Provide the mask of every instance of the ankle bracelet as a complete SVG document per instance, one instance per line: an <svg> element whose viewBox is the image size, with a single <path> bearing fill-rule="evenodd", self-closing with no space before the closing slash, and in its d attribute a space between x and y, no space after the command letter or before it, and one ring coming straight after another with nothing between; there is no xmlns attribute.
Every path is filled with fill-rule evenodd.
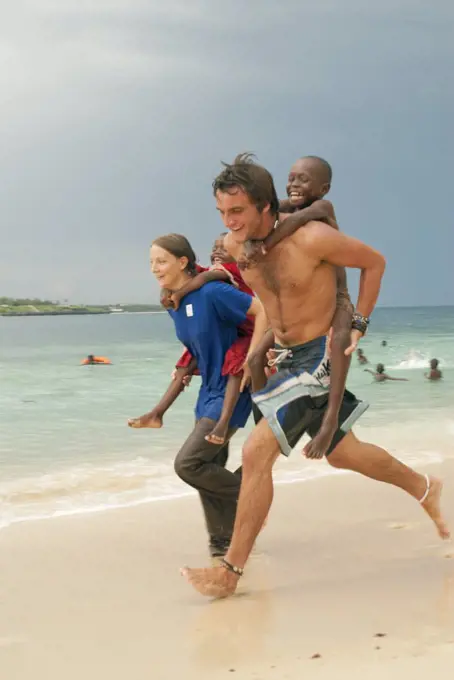
<svg viewBox="0 0 454 680"><path fill-rule="evenodd" d="M231 564L223 558L221 561L221 565L229 571L230 571L238 576L242 576L244 572L244 569Z"/></svg>

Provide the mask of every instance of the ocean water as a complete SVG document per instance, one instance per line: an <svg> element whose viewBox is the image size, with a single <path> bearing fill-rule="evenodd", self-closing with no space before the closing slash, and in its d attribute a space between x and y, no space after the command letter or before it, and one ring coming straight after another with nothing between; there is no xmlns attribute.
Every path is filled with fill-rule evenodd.
<svg viewBox="0 0 454 680"><path fill-rule="evenodd" d="M133 430L127 427L127 417L138 416L152 408L168 385L172 368L181 351L167 313L97 315L93 316L0 318L0 528L14 523L77 513L103 511L111 508L176 498L193 492L175 476L172 461L193 425L193 409L197 393L198 377L168 412L161 430ZM347 387L372 404L355 429L358 436L383 446L403 461L416 466L436 463L453 455L454 415L454 307L377 309L370 331L361 344L372 366L381 361L389 374L409 381L378 384L353 360ZM324 461L307 461L300 453L305 440L301 440L290 459L279 459L275 472L276 483L300 482L336 472ZM233 470L239 462L242 442L252 426L252 422L233 438L229 465ZM439 358L445 380L433 384L423 378L431 357ZM80 366L80 360L91 353L110 357L112 366ZM389 345L381 348L383 338Z"/></svg>

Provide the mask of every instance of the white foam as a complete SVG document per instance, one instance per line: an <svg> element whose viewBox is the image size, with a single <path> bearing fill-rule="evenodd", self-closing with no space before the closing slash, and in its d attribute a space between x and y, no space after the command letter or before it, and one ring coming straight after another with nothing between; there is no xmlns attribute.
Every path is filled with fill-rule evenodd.
<svg viewBox="0 0 454 680"><path fill-rule="evenodd" d="M422 352L412 348L404 357L401 361L393 365L389 366L389 370L401 370L424 369L428 370L430 360L435 357L427 352ZM447 365L443 358L437 356L441 367L447 368Z"/></svg>
<svg viewBox="0 0 454 680"><path fill-rule="evenodd" d="M176 477L171 465L157 465L144 458L139 458L133 461L102 467L84 466L37 477L12 480L0 486L0 530L16 523L103 512L115 509L138 506L148 503L173 500L197 494ZM296 457L290 468L287 460L281 460L274 474L275 484L291 484L311 481L332 475L353 474L348 471L333 469L326 461L312 462ZM404 452L398 457L413 466L440 463L444 458L438 451L419 451L415 453ZM233 458L238 458L238 450Z"/></svg>

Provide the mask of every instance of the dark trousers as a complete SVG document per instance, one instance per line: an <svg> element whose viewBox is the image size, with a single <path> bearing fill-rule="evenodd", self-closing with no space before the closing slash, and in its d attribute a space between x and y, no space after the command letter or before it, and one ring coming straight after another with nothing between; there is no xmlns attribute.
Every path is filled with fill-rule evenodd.
<svg viewBox="0 0 454 680"><path fill-rule="evenodd" d="M226 442L222 445L213 444L206 441L205 436L212 431L216 422L207 418L201 418L197 423L177 455L174 464L175 471L180 478L199 492L208 532L211 538L230 540L233 530L241 481L241 466L233 473L225 469L228 458L229 446L229 439L235 433L236 428L229 429ZM263 417L258 408L253 404L252 413L256 425Z"/></svg>
<svg viewBox="0 0 454 680"><path fill-rule="evenodd" d="M229 540L232 534L241 481L241 469L234 473L224 468L228 458L229 445L228 440L235 432L236 428L229 429L227 442L222 445L213 444L206 441L204 437L213 430L216 422L207 418L201 418L197 423L177 455L174 465L176 473L181 479L199 492L205 516L207 529L210 536Z"/></svg>

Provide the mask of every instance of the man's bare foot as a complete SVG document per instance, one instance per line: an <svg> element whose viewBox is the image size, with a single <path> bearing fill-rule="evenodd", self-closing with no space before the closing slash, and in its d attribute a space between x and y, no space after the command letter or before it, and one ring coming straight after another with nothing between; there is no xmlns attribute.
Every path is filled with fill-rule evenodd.
<svg viewBox="0 0 454 680"><path fill-rule="evenodd" d="M190 584L201 594L205 596L220 599L233 595L236 589L239 578L235 573L229 571L223 567L218 567L194 569L187 567L183 567L180 571Z"/></svg>
<svg viewBox="0 0 454 680"><path fill-rule="evenodd" d="M149 413L137 418L132 418L128 420L128 426L132 428L151 428L158 429L163 426L163 419L160 415L153 412Z"/></svg>
<svg viewBox="0 0 454 680"><path fill-rule="evenodd" d="M421 505L435 524L441 538L446 540L450 538L450 529L442 516L440 504L441 495L443 487L443 483L440 479L433 477L429 477L430 484L427 497Z"/></svg>
<svg viewBox="0 0 454 680"><path fill-rule="evenodd" d="M205 436L205 440L209 442L217 445L221 445L225 443L226 437L227 437L228 425L229 424L225 425L220 422L218 422L212 431L212 432Z"/></svg>

